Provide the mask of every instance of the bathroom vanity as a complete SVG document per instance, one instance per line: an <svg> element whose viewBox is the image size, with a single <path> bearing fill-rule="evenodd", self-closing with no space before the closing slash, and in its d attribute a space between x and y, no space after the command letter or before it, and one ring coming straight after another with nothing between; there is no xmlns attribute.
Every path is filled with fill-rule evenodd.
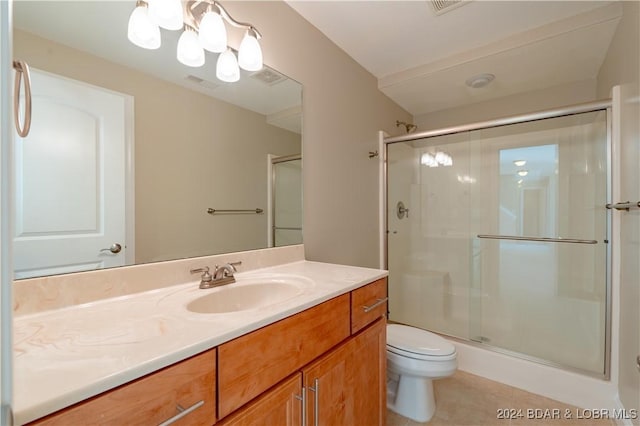
<svg viewBox="0 0 640 426"><path fill-rule="evenodd" d="M301 261L237 274L238 286L268 279L285 281L294 278L304 282L298 295L258 308L215 314L194 313L185 308L194 300L217 290L198 290L196 282L20 317L16 320L16 423L40 425L99 424L257 424L308 425L331 424L386 424L386 311L387 283L385 271ZM104 323L107 312L116 324Z"/></svg>

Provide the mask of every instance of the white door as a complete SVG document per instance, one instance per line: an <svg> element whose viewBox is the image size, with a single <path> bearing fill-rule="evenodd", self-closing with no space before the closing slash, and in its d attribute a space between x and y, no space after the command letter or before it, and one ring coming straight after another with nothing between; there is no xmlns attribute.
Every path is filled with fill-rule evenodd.
<svg viewBox="0 0 640 426"><path fill-rule="evenodd" d="M25 139L15 135L14 204L14 263L15 279L124 265L127 246L125 239L125 208L126 114L130 99L126 96L77 81L31 69L33 106L31 131Z"/></svg>

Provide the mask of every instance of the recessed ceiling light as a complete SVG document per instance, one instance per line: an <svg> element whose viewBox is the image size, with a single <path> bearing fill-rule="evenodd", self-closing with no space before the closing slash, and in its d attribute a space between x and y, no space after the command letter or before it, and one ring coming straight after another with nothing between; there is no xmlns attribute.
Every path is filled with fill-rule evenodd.
<svg viewBox="0 0 640 426"><path fill-rule="evenodd" d="M528 173L528 171L526 170L521 170L517 172L518 175L523 177L527 175Z"/></svg>
<svg viewBox="0 0 640 426"><path fill-rule="evenodd" d="M482 73L484 74L479 74L471 77L466 80L466 85L472 88L482 88L486 86L490 83L495 79L495 75L487 73Z"/></svg>
<svg viewBox="0 0 640 426"><path fill-rule="evenodd" d="M525 165L526 164L526 160L516 160L512 162L515 163L513 164L519 167L521 167Z"/></svg>

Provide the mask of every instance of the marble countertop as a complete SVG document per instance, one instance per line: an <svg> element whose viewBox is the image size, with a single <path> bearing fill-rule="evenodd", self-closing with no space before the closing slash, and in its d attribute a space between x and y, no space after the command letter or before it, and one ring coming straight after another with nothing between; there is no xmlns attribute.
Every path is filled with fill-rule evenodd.
<svg viewBox="0 0 640 426"><path fill-rule="evenodd" d="M223 314L200 314L186 310L186 304L217 289L200 290L196 281L135 294L107 299L85 304L18 317L14 319L14 416L16 424L23 424L167 366L269 324L294 314L387 275L387 271L306 261L301 261L236 274L237 284L277 276L295 276L305 283L302 293L280 302L257 309Z"/></svg>

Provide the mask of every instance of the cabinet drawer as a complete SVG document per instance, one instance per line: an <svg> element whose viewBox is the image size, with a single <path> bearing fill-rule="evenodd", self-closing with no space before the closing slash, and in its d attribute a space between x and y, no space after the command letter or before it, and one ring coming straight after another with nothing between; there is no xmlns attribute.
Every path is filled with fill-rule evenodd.
<svg viewBox="0 0 640 426"><path fill-rule="evenodd" d="M139 425L160 424L179 414L178 406L189 412L172 424L177 425L212 425L216 422L215 407L215 382L216 350L213 349L131 382L38 420L29 425Z"/></svg>
<svg viewBox="0 0 640 426"><path fill-rule="evenodd" d="M219 419L224 417L336 345L350 336L350 294L345 294L314 307L221 345L218 349L218 369Z"/></svg>
<svg viewBox="0 0 640 426"><path fill-rule="evenodd" d="M380 317L385 316L387 312L387 278L382 278L372 283L355 290L351 292L351 332L352 334L357 332Z"/></svg>

